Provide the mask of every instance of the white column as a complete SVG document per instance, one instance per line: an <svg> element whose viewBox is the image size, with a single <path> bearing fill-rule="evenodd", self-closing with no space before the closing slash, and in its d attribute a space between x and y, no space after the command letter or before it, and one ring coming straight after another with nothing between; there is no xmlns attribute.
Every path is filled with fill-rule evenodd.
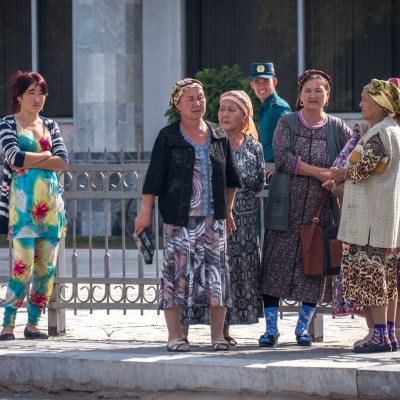
<svg viewBox="0 0 400 400"><path fill-rule="evenodd" d="M31 33L32 63L31 70L35 72L39 72L39 67L38 44L38 7L37 0L31 0Z"/></svg>
<svg viewBox="0 0 400 400"><path fill-rule="evenodd" d="M304 0L297 0L297 19L298 41L298 77L304 72L305 68L305 31L304 8Z"/></svg>
<svg viewBox="0 0 400 400"><path fill-rule="evenodd" d="M172 85L177 81L185 77L185 56L184 45L185 29L184 2L180 0L145 0L143 4L143 93L144 125L144 151L150 151L160 129L168 123L164 115L168 108L168 101Z"/></svg>

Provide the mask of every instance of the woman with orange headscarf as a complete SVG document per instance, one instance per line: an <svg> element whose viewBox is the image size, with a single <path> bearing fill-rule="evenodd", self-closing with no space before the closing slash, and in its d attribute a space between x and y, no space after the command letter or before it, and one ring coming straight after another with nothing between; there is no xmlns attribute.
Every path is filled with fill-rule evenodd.
<svg viewBox="0 0 400 400"><path fill-rule="evenodd" d="M256 196L263 188L265 181L263 149L258 140L258 134L253 119L253 108L249 96L243 91L228 91L221 95L218 117L220 125L228 135L231 147L241 179L242 186L236 190L233 213L236 229L228 239L228 254L231 280L232 300L232 308L228 308L224 326L224 337L232 347L236 344L236 340L230 336L229 325L243 325L259 323L259 317L263 317L262 299L259 287L260 277L260 251L257 228L257 220L258 200ZM207 315L204 309L193 310L185 310L182 331L187 333L187 325L202 324L207 322Z"/></svg>

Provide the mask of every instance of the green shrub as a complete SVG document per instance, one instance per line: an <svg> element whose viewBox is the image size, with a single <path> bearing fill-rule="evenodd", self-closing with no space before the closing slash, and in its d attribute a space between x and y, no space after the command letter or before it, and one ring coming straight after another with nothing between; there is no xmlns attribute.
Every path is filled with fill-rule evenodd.
<svg viewBox="0 0 400 400"><path fill-rule="evenodd" d="M223 66L218 70L214 68L206 68L196 73L195 78L199 80L203 83L205 95L207 100L207 107L204 119L209 121L218 123L219 98L222 93L232 90L244 90L251 98L254 110L254 119L257 124L260 103L259 99L255 96L254 92L250 85L250 78L244 75L239 65L235 64L233 67ZM178 120L180 116L169 110L165 114L168 118L168 124Z"/></svg>

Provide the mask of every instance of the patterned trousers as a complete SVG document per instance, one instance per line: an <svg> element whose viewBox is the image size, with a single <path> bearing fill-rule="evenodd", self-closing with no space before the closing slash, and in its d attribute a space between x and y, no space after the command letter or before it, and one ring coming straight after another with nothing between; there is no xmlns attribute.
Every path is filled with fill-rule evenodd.
<svg viewBox="0 0 400 400"><path fill-rule="evenodd" d="M13 239L14 255L14 261L13 270L9 282L4 306L5 310L4 315L3 327L15 327L15 321L17 310L21 307L27 291L27 287L32 279L30 291L28 299L29 305L27 325L37 325L44 308L47 304L50 298L53 287L53 283L56 270L56 264L58 252L58 238L21 238L19 239Z"/></svg>

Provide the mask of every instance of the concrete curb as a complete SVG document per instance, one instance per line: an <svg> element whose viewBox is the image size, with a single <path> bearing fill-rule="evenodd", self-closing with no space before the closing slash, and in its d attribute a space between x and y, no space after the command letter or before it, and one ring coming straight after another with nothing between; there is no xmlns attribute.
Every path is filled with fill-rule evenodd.
<svg viewBox="0 0 400 400"><path fill-rule="evenodd" d="M20 351L0 353L0 362L5 368L0 368L0 385L7 385L11 382L15 385L31 385L42 389L47 386L77 390L95 391L104 388L113 388L148 391L169 390L205 390L239 392L253 392L261 394L289 392L299 392L311 395L330 396L335 395L361 397L400 398L400 371L399 358L393 354L384 357L374 354L364 358L343 350L327 351L323 347L308 352L270 350L266 351L247 351L243 349L234 352L214 353L207 351L195 351L185 354L164 354L165 350L158 348L142 352L138 349L115 351L49 351L45 353ZM294 353L298 353L297 357L293 360Z"/></svg>

